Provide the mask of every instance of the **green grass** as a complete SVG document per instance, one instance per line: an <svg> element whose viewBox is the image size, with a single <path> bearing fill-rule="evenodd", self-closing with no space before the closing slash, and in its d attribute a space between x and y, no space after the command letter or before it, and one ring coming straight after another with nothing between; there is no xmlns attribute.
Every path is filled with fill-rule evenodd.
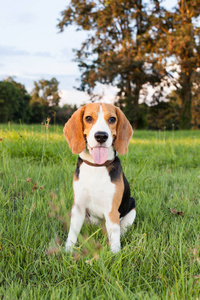
<svg viewBox="0 0 200 300"><path fill-rule="evenodd" d="M73 201L72 180L77 157L71 154L63 135L61 127L50 127L47 131L45 126L0 125L0 183L0 299L165 299L200 299L200 233L200 131L159 132L143 131L135 131L129 147L129 153L121 158L124 171L131 187L131 191L137 202L137 214L135 222L122 240L122 251L114 256L110 253L107 238L100 227L92 227L84 224L74 255L65 254L63 247L69 226L69 212ZM173 208L184 213L184 217L172 213L169 208Z"/></svg>

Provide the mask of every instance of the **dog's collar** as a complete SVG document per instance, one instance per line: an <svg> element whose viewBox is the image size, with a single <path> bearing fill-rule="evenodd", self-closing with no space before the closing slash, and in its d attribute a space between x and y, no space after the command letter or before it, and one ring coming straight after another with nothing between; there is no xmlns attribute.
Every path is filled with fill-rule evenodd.
<svg viewBox="0 0 200 300"><path fill-rule="evenodd" d="M99 167L108 166L114 162L115 158L114 156L114 159L110 160L108 160L104 163L102 164L98 164L92 163L88 161L81 158L80 159L85 163L90 166L97 167Z"/></svg>

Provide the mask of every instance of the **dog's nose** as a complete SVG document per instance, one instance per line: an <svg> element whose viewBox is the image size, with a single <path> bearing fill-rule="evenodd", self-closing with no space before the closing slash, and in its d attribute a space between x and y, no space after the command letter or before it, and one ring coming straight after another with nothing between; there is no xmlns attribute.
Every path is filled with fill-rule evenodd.
<svg viewBox="0 0 200 300"><path fill-rule="evenodd" d="M99 142L101 144L105 142L106 142L106 141L108 138L108 133L100 131L96 132L94 136L97 142Z"/></svg>

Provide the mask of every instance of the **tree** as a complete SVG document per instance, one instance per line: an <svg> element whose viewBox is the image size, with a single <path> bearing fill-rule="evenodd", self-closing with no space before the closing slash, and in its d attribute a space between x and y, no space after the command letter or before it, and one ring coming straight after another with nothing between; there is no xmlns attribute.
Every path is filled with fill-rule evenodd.
<svg viewBox="0 0 200 300"><path fill-rule="evenodd" d="M31 94L32 117L32 122L36 123L44 121L44 120L47 116L51 116L58 110L60 98L58 87L59 83L56 78L52 78L51 80L46 80L42 79L37 82L35 80L34 84L34 88Z"/></svg>
<svg viewBox="0 0 200 300"><path fill-rule="evenodd" d="M19 102L19 109L15 112L13 117L16 122L17 120L17 123L20 119L22 123L29 123L30 119L31 111L30 103L31 97L29 93L27 91L25 87L25 86L20 83L15 81L13 77L8 77L5 81L13 83L20 91L22 95L22 97L20 101Z"/></svg>
<svg viewBox="0 0 200 300"><path fill-rule="evenodd" d="M194 81L192 91L192 100L193 98L192 105L192 126L195 128L200 129L200 79L199 72L196 72L194 75Z"/></svg>
<svg viewBox="0 0 200 300"><path fill-rule="evenodd" d="M14 81L13 78L9 77L9 78L5 80L0 82L0 122L6 122L10 121L19 122L21 119L21 122L29 122L30 108L29 106L30 96L27 92L24 86Z"/></svg>
<svg viewBox="0 0 200 300"><path fill-rule="evenodd" d="M179 107L177 103L173 101L165 102L161 101L155 105L150 106L149 110L148 121L148 125L149 129L154 130L156 130L161 129L159 130L167 129L165 130L179 129L180 125L180 116Z"/></svg>
<svg viewBox="0 0 200 300"><path fill-rule="evenodd" d="M43 122L45 123L47 116L46 107L39 102L34 102L32 103L31 104L31 112L30 123L34 123L38 124L39 122L39 124Z"/></svg>
<svg viewBox="0 0 200 300"><path fill-rule="evenodd" d="M130 112L129 119L134 128L138 126L138 107L140 94L144 84L158 84L166 73L159 66L159 62L151 53L151 49L153 41L151 37L150 30L149 13L142 0L127 1L123 0L95 1L80 1L72 0L67 9L62 12L62 19L58 25L61 31L66 27L73 23L77 25L79 29L90 31L88 38L82 45L81 49L76 51L76 60L82 73L81 80L80 90L87 91L91 96L91 100L94 100L93 91L97 83L110 84L118 87L117 102L120 107Z"/></svg>
<svg viewBox="0 0 200 300"><path fill-rule="evenodd" d="M78 106L74 105L65 104L64 106L60 107L59 108L56 114L56 120L57 124L61 124L64 125L71 116L77 109L77 107Z"/></svg>
<svg viewBox="0 0 200 300"><path fill-rule="evenodd" d="M171 65L170 74L178 74L178 76L173 75L173 83L176 87L181 100L181 123L180 125L182 129L189 129L191 125L191 121L192 115L191 111L192 105L192 89L195 82L195 72L199 73L200 59L200 28L198 20L199 14L200 0L178 0L174 11L172 13L161 8L159 1L157 1L158 15L154 17L154 26L157 37L159 37L159 42L156 49L157 54L161 57L170 58L170 61L168 58L168 66Z"/></svg>
<svg viewBox="0 0 200 300"><path fill-rule="evenodd" d="M34 81L34 88L31 94L31 103L38 102L43 105L47 107L57 108L59 104L60 98L58 87L59 83L56 78L52 78L51 80L44 80L44 79L37 81L39 82Z"/></svg>
<svg viewBox="0 0 200 300"><path fill-rule="evenodd" d="M191 113L192 117L191 124L192 128L194 128L199 129L200 127L200 78L198 72L194 73L194 80L192 88L192 102ZM176 102L179 108L179 115L181 110L181 106L182 100L181 102L180 94L177 90L173 90L168 97L170 101Z"/></svg>

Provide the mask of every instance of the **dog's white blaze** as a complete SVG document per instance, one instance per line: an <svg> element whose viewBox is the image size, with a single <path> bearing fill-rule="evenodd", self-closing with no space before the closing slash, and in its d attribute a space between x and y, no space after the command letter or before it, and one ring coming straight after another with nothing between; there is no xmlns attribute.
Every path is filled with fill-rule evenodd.
<svg viewBox="0 0 200 300"><path fill-rule="evenodd" d="M92 148L98 145L98 143L95 138L94 136L96 132L100 131L105 132L108 134L108 138L107 141L102 145L108 148L111 146L113 141L111 132L109 127L104 118L104 114L102 109L102 105L100 105L100 108L98 114L98 118L96 122L93 126L88 135L87 138L88 145Z"/></svg>

